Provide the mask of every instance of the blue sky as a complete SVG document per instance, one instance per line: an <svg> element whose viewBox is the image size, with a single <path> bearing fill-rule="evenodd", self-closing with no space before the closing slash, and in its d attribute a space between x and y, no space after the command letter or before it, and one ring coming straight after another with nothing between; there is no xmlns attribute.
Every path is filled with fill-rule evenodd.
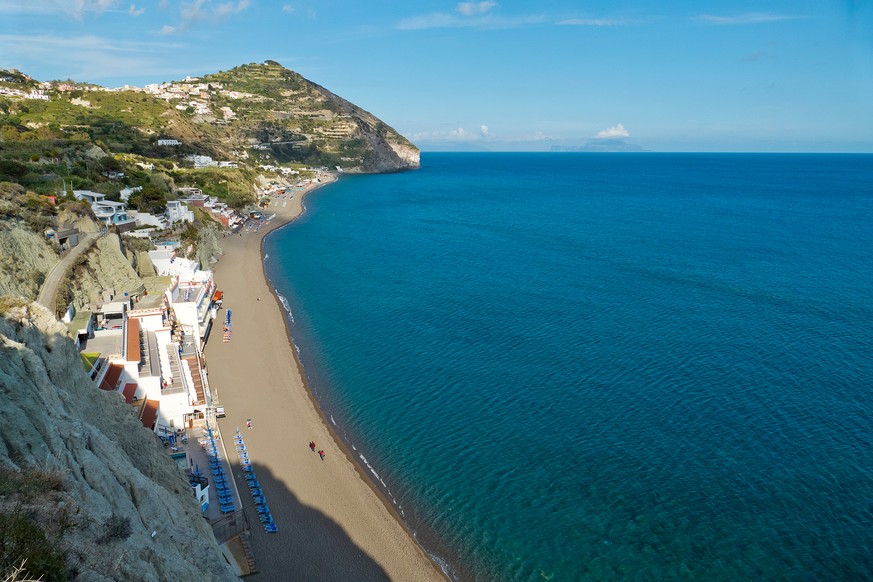
<svg viewBox="0 0 873 582"><path fill-rule="evenodd" d="M598 135L616 137L655 151L820 151L873 152L873 1L715 2L441 1L253 0L0 0L0 67L17 68L40 80L68 78L111 86L141 85L223 70L244 63L273 59L377 115L424 149L546 150L553 146L581 145Z"/></svg>

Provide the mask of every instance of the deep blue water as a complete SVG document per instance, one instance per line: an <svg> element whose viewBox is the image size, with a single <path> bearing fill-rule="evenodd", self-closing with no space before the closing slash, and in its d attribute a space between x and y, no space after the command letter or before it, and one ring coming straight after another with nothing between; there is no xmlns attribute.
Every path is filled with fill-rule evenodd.
<svg viewBox="0 0 873 582"><path fill-rule="evenodd" d="M308 197L305 217L267 238L268 272L294 313L293 333L313 389L348 441L365 457L429 548L450 560L460 577L480 580L689 579L710 580L824 580L869 578L873 571L873 156L628 154L424 154L420 171L395 175L348 177Z"/></svg>

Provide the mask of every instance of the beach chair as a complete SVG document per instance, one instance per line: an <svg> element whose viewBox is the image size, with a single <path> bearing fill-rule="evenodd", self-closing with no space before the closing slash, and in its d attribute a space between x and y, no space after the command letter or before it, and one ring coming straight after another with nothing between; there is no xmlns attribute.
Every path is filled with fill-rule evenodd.
<svg viewBox="0 0 873 582"><path fill-rule="evenodd" d="M251 465L247 465L249 466L244 466L243 469L244 472L253 473L254 471L254 470Z"/></svg>
<svg viewBox="0 0 873 582"><path fill-rule="evenodd" d="M251 488L250 493L254 496L263 496L263 491L259 488Z"/></svg>
<svg viewBox="0 0 873 582"><path fill-rule="evenodd" d="M255 503L255 505L266 505L266 501L264 496L262 495L253 495L253 499Z"/></svg>
<svg viewBox="0 0 873 582"><path fill-rule="evenodd" d="M266 533L277 533L278 531L278 527L273 523L268 523L264 526Z"/></svg>
<svg viewBox="0 0 873 582"><path fill-rule="evenodd" d="M261 514L263 515L259 515L259 520L263 523L273 523L273 518L271 514Z"/></svg>
<svg viewBox="0 0 873 582"><path fill-rule="evenodd" d="M236 511L235 505L231 503L232 504L224 504L220 505L221 513L229 513L235 511Z"/></svg>
<svg viewBox="0 0 873 582"><path fill-rule="evenodd" d="M265 505L261 505L263 506L257 506L256 509L259 514L267 515L270 514L268 507Z"/></svg>
<svg viewBox="0 0 873 582"><path fill-rule="evenodd" d="M260 488L260 485L257 479L252 480L248 481L248 484L251 489Z"/></svg>
<svg viewBox="0 0 873 582"><path fill-rule="evenodd" d="M245 480L248 481L256 480L256 477L254 473L248 473L244 475Z"/></svg>

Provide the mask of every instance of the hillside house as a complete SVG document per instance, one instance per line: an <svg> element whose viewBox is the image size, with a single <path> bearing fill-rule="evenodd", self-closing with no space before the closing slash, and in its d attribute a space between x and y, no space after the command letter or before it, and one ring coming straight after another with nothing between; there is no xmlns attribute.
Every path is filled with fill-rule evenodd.
<svg viewBox="0 0 873 582"><path fill-rule="evenodd" d="M176 200L174 201L168 201L165 214L167 221L171 224L182 222L192 223L194 220L194 213L184 204L180 201Z"/></svg>

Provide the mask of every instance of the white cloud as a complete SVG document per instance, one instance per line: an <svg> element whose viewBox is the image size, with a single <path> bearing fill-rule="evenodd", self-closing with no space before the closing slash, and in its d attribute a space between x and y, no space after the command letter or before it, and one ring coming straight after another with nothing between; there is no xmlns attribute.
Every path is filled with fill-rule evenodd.
<svg viewBox="0 0 873 582"><path fill-rule="evenodd" d="M226 18L231 15L240 13L248 9L251 0L240 0L233 2L215 3L211 0L194 0L190 2L183 2L181 7L179 23L174 25L164 25L159 34L167 35L186 31L192 27L195 23L203 21L216 21Z"/></svg>
<svg viewBox="0 0 873 582"><path fill-rule="evenodd" d="M215 9L215 15L220 18L245 11L250 6L250 0L240 0L236 3L230 2L219 4Z"/></svg>
<svg viewBox="0 0 873 582"><path fill-rule="evenodd" d="M403 134L412 141L419 141L435 143L438 142L466 142L481 141L484 139L492 140L494 136L487 125L481 124L479 128L479 132L469 131L461 126L452 129L412 132Z"/></svg>
<svg viewBox="0 0 873 582"><path fill-rule="evenodd" d="M443 13L438 12L406 18L397 23L396 28L400 30L419 30L439 28L465 28L488 29L508 29L544 23L547 19L541 15L526 15L514 17L497 17L491 14L483 14L471 16L458 16L457 14Z"/></svg>
<svg viewBox="0 0 873 582"><path fill-rule="evenodd" d="M471 16L484 14L488 12L493 8L497 6L497 3L492 1L484 1L480 2L462 2L457 5L456 11L465 16Z"/></svg>
<svg viewBox="0 0 873 582"><path fill-rule="evenodd" d="M143 8L137 9L135 5L136 4L131 4L128 11L129 15L136 17L143 15L147 9Z"/></svg>
<svg viewBox="0 0 873 582"><path fill-rule="evenodd" d="M289 14L294 12L295 11L295 7L291 4L287 4L282 7L282 11Z"/></svg>
<svg viewBox="0 0 873 582"><path fill-rule="evenodd" d="M80 20L88 13L99 14L117 6L121 0L31 0L26 2L21 0L0 0L0 13L23 14L64 14Z"/></svg>
<svg viewBox="0 0 873 582"><path fill-rule="evenodd" d="M480 138L478 134L468 132L462 127L458 127L447 131L443 130L423 131L406 134L406 137L413 141L446 142L471 141Z"/></svg>
<svg viewBox="0 0 873 582"><path fill-rule="evenodd" d="M626 24L626 22L622 20L603 18L573 18L559 21L556 23L559 25L588 26L600 27L613 26L621 26Z"/></svg>
<svg viewBox="0 0 873 582"><path fill-rule="evenodd" d="M694 17L694 20L704 21L712 24L729 25L756 24L796 19L801 18L797 16L774 14L776 13L766 13L754 12L730 16L702 15Z"/></svg>
<svg viewBox="0 0 873 582"><path fill-rule="evenodd" d="M140 41L123 41L90 35L76 36L48 35L0 34L0 53L6 59L21 64L15 68L25 69L38 63L44 68L50 68L58 78L71 78L84 81L92 81L129 76L132 70L141 75L171 76L185 73L169 56L182 46L177 44Z"/></svg>
<svg viewBox="0 0 873 582"><path fill-rule="evenodd" d="M598 132L596 135L597 138L607 138L630 137L629 133L623 125L620 123L614 126Z"/></svg>

